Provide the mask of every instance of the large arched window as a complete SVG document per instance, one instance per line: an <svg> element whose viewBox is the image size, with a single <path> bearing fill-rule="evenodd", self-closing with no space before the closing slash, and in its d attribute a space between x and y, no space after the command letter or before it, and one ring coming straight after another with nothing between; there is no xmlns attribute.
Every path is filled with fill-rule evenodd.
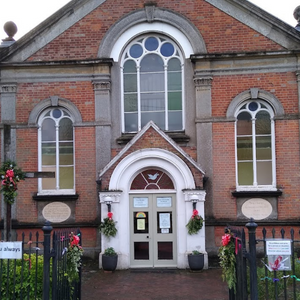
<svg viewBox="0 0 300 300"><path fill-rule="evenodd" d="M39 170L47 172L55 172L55 178L43 178L39 179L39 194L74 194L75 190L74 183L74 144L73 121L70 114L66 109L59 107L55 107L44 111L39 118Z"/></svg>
<svg viewBox="0 0 300 300"><path fill-rule="evenodd" d="M181 53L177 45L172 41L166 37L155 35L147 35L136 39L129 44L123 53L121 65L122 79L122 86L123 132L137 132L151 120L157 124L162 130L169 131L179 131L184 129L183 108L183 61Z"/></svg>
<svg viewBox="0 0 300 300"><path fill-rule="evenodd" d="M241 104L236 113L236 144L237 186L238 188L253 189L258 189L262 188L267 189L271 189L276 187L275 172L275 145L274 122L273 120L274 114L273 110L270 105L263 101L257 100L256 101L250 100Z"/></svg>

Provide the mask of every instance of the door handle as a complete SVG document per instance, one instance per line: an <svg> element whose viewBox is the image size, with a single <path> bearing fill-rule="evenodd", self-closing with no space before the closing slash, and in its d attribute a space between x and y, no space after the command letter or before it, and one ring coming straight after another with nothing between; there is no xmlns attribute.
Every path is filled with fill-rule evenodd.
<svg viewBox="0 0 300 300"><path fill-rule="evenodd" d="M148 239L149 239L149 236L145 237Z"/></svg>

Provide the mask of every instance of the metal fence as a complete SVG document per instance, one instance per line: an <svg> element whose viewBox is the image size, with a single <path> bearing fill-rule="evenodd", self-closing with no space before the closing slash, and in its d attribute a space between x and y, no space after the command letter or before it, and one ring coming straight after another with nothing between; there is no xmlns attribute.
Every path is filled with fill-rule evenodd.
<svg viewBox="0 0 300 300"><path fill-rule="evenodd" d="M257 239L258 244L263 244L263 251L265 255L262 261L263 265L263 269L264 273L259 274L258 281L258 288L262 287L262 291L265 296L265 299L279 299L292 300L300 299L300 288L299 283L300 271L298 266L299 264L299 260L297 257L296 252L299 245L300 241L295 239L295 233L294 228L290 229L288 233L283 229L276 232L274 228L269 232L264 228L262 231L263 239ZM290 240L291 244L291 248L290 263L291 269L289 270L281 269L277 270L278 264L284 262L279 260L270 268L268 265L269 262L266 256L266 241L271 239L285 239ZM278 258L282 259L282 256L279 255ZM286 259L290 259L286 257Z"/></svg>
<svg viewBox="0 0 300 300"><path fill-rule="evenodd" d="M235 240L236 249L239 249L239 251L236 251L235 255L236 259L236 274L237 272L236 281L237 279L236 285L236 289L230 289L229 292L229 299L232 300L244 300L248 299L248 294L247 285L248 281L247 276L247 263L245 255L244 257L246 247L245 242L246 241L245 236L245 232L243 228L242 229L230 227L225 230L226 233L230 231L233 235Z"/></svg>
<svg viewBox="0 0 300 300"><path fill-rule="evenodd" d="M300 299L300 259L297 254L299 247L300 240L295 239L295 230L290 228L288 234L284 228L276 231L274 228L268 231L264 227L259 234L260 238L256 238L257 228L257 224L252 220L246 224L248 231L248 238L246 242L246 233L243 228L227 227L224 231L228 230L233 234L238 250L236 254L236 272L237 278L236 289L229 290L229 300L244 300L248 299L255 300L277 300L281 299L288 300L295 300ZM276 255L280 260L273 262L269 261L272 257L267 255L267 242L274 242L290 244L290 254L285 256L285 260L281 255ZM288 259L290 266L285 269L277 266L282 262ZM297 233L300 235L300 231Z"/></svg>
<svg viewBox="0 0 300 300"><path fill-rule="evenodd" d="M69 245L71 232L81 236L80 229L73 230L69 229L62 231L53 231L50 223L46 223L42 228L43 234L42 239L39 232L26 234L23 232L20 237L16 234L12 240L22 242L22 259L0 259L0 300L71 300L81 300L81 268L79 274L78 281L70 283L65 275L67 266L67 259L66 250ZM1 241L5 240L1 231Z"/></svg>
<svg viewBox="0 0 300 300"><path fill-rule="evenodd" d="M82 235L79 229L72 231L68 230L58 231L53 232L53 251L52 276L52 299L59 300L81 300L81 267L78 275L78 281L73 281L71 284L68 279L64 274L67 267L67 254L66 250L70 242L70 236L71 232L77 235Z"/></svg>

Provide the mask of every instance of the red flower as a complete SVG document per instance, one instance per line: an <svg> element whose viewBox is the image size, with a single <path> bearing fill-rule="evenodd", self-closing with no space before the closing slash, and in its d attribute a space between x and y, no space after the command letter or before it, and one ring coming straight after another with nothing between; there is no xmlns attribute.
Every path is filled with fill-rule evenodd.
<svg viewBox="0 0 300 300"><path fill-rule="evenodd" d="M113 213L112 212L108 212L108 214L107 215L110 220L112 219Z"/></svg>
<svg viewBox="0 0 300 300"><path fill-rule="evenodd" d="M193 211L193 216L199 215L198 214L198 212L195 208Z"/></svg>
<svg viewBox="0 0 300 300"><path fill-rule="evenodd" d="M222 236L222 244L223 246L227 246L229 243L231 239L231 235L229 234L224 234L226 235Z"/></svg>
<svg viewBox="0 0 300 300"><path fill-rule="evenodd" d="M72 246L78 246L80 239L77 235L74 235L72 240L70 244Z"/></svg>
<svg viewBox="0 0 300 300"><path fill-rule="evenodd" d="M9 177L14 177L14 171L11 169L10 169L6 171L6 175Z"/></svg>

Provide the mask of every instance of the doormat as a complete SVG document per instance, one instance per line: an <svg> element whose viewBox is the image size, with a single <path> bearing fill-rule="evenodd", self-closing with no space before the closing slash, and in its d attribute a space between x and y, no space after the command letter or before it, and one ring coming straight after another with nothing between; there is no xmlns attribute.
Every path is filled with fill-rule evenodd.
<svg viewBox="0 0 300 300"><path fill-rule="evenodd" d="M171 269L157 268L153 269L155 268L143 268L139 269L130 269L130 272L133 273L168 273L173 274L177 272L177 269Z"/></svg>

